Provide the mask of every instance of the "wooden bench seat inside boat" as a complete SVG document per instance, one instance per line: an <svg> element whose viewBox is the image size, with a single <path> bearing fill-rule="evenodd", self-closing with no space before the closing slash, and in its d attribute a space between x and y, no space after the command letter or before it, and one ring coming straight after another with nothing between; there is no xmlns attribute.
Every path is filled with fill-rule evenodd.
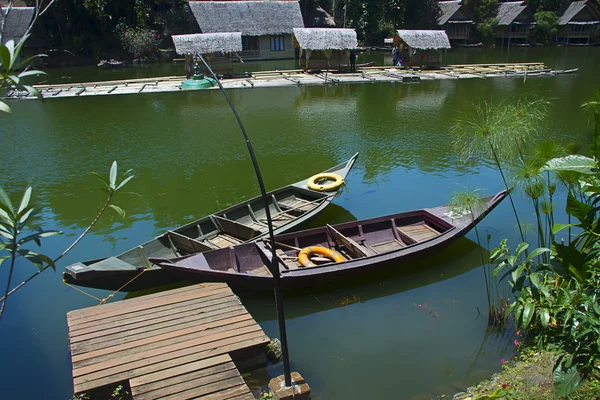
<svg viewBox="0 0 600 400"><path fill-rule="evenodd" d="M185 236L173 231L168 231L167 234L170 241L178 251L180 253L194 253L208 251L217 248L216 246L211 246L189 237Z"/></svg>
<svg viewBox="0 0 600 400"><path fill-rule="evenodd" d="M331 225L327 224L326 228L329 233L337 244L344 247L347 252L354 258L370 257L377 253L370 249L365 246L359 244L355 241L349 237L345 236L335 229Z"/></svg>
<svg viewBox="0 0 600 400"><path fill-rule="evenodd" d="M394 240L377 243L369 244L369 248L373 251L378 254L382 254L398 250L407 246L398 240L394 239Z"/></svg>
<svg viewBox="0 0 600 400"><path fill-rule="evenodd" d="M205 238L206 241L218 248L223 248L238 245L261 235L262 233L258 230L252 228L244 224L215 215L211 215L210 217L218 231L216 235L211 237L209 236Z"/></svg>
<svg viewBox="0 0 600 400"><path fill-rule="evenodd" d="M411 243L417 243L425 241L433 238L440 235L440 233L425 222L415 225L401 226L396 228L400 235L402 239L407 241Z"/></svg>
<svg viewBox="0 0 600 400"><path fill-rule="evenodd" d="M283 200L279 200L278 203L282 210L283 211L295 210L303 212L306 212L316 207L320 203L316 202L312 202L298 197L292 198L287 198Z"/></svg>

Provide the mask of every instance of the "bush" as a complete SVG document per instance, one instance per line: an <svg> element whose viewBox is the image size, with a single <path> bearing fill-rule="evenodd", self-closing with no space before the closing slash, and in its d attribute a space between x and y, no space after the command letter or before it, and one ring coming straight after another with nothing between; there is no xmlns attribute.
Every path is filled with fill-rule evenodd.
<svg viewBox="0 0 600 400"><path fill-rule="evenodd" d="M550 11L539 11L535 13L535 23L532 27L532 36L537 40L545 43L555 41L556 37L558 33L559 17L554 12Z"/></svg>
<svg viewBox="0 0 600 400"><path fill-rule="evenodd" d="M130 53L136 58L145 59L154 59L158 58L160 38L156 31L145 28L135 27L128 27L121 24L117 28L117 32L124 49Z"/></svg>

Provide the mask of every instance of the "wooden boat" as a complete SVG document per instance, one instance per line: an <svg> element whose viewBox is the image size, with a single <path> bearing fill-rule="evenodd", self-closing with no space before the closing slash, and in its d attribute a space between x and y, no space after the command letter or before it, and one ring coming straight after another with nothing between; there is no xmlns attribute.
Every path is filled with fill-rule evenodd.
<svg viewBox="0 0 600 400"><path fill-rule="evenodd" d="M250 241L256 241L268 235L263 198L259 196L165 233L117 256L81 262L66 267L62 277L67 283L99 289L132 291L175 282L175 277L154 265L148 260L153 257L171 258L186 254L224 248ZM280 234L293 228L315 216L327 206L341 189L343 185L332 191L326 192L308 189L308 178L288 186L269 192L269 207L272 217L275 233ZM344 180L358 157L357 153L348 160L323 172L339 174ZM121 287L133 279L126 287Z"/></svg>
<svg viewBox="0 0 600 400"><path fill-rule="evenodd" d="M100 68L107 69L119 68L123 68L128 66L127 62L123 61L118 61L114 59L109 59L111 60L102 60L96 65Z"/></svg>
<svg viewBox="0 0 600 400"><path fill-rule="evenodd" d="M275 239L278 256L278 266L282 287L307 287L371 272L384 267L402 268L403 264L443 248L463 236L506 197L506 190L485 199L485 207L475 213L456 214L447 206L413 211L364 220L322 227L278 236ZM173 259L155 258L150 260L175 275L194 282L223 281L231 285L248 289L269 289L272 285L272 273L267 267L271 256L270 242L264 240ZM342 255L344 260L338 263L327 259L324 264L302 267L298 254L310 247L314 250L317 246Z"/></svg>

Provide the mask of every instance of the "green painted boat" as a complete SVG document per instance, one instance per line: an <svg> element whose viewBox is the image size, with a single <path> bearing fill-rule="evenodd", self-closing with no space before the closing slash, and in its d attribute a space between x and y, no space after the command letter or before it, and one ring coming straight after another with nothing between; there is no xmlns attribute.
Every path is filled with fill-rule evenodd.
<svg viewBox="0 0 600 400"><path fill-rule="evenodd" d="M152 264L149 258L172 258L184 255L229 247L262 239L268 235L263 198L259 196L166 232L151 240L116 256L80 262L67 266L62 276L66 283L87 287L110 290L117 290L129 292L172 283L177 279L161 268ZM309 178L267 193L275 234L280 234L290 230L314 217L325 208L342 189L343 185L330 192L311 190L308 186ZM338 173L344 180L358 157L358 152L348 160L321 173Z"/></svg>

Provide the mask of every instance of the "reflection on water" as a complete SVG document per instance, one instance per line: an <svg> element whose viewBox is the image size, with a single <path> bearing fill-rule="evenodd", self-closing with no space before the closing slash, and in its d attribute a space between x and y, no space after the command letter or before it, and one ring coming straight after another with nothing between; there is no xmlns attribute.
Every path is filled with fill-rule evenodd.
<svg viewBox="0 0 600 400"><path fill-rule="evenodd" d="M0 351L9 362L0 365L0 392L7 398L69 398L72 389L65 316L68 310L95 305L95 301L60 284L60 272L68 263L122 252L166 230L259 194L244 141L223 97L216 91L157 94L12 102L13 116L0 115L3 150L0 160L3 171L0 181L14 196L30 181L48 228L64 230L65 236L47 239L42 251L57 256L91 220L105 199L90 171L106 174L114 159L122 171L132 168L136 177L127 188L139 196L120 195L116 202L128 212L125 221L112 212L102 218L97 228L59 264L57 273L45 272L12 297L0 327ZM564 143L585 141L590 125L578 106L600 86L598 48L534 48L526 49L454 49L447 54L449 62L543 61L552 68L581 68L577 74L545 78L451 80L403 84L373 84L233 90L229 92L252 139L268 190L284 186L330 167L361 151L344 189L329 208L312 222L313 226L447 204L455 190L480 189L485 196L502 190L500 178L485 160L473 159L468 165L457 161L448 128L467 102L509 100L525 95L548 97L554 99L544 135ZM487 305L477 247L467 239L434 257L420 262L410 274L380 276L321 291L293 293L287 299L292 362L323 399L392 398L400 391L416 399L451 391L500 369L498 360L513 351L501 340L483 352L474 367L470 367L485 334L486 321L477 317L477 306L485 316ZM505 237L515 244L517 235L509 204L504 202L479 225L492 233L492 247ZM269 335L277 336L271 300L247 298L248 305ZM516 206L525 220L534 218L527 200L516 197ZM20 262L15 271L17 282L34 273L34 267ZM170 65L129 71L154 75L162 67L166 75L174 75ZM356 295L361 301L344 307L335 305L342 298ZM55 72L92 77L97 72L83 69ZM361 54L360 62L388 56L383 54ZM92 290L92 294L103 297L109 293Z"/></svg>

